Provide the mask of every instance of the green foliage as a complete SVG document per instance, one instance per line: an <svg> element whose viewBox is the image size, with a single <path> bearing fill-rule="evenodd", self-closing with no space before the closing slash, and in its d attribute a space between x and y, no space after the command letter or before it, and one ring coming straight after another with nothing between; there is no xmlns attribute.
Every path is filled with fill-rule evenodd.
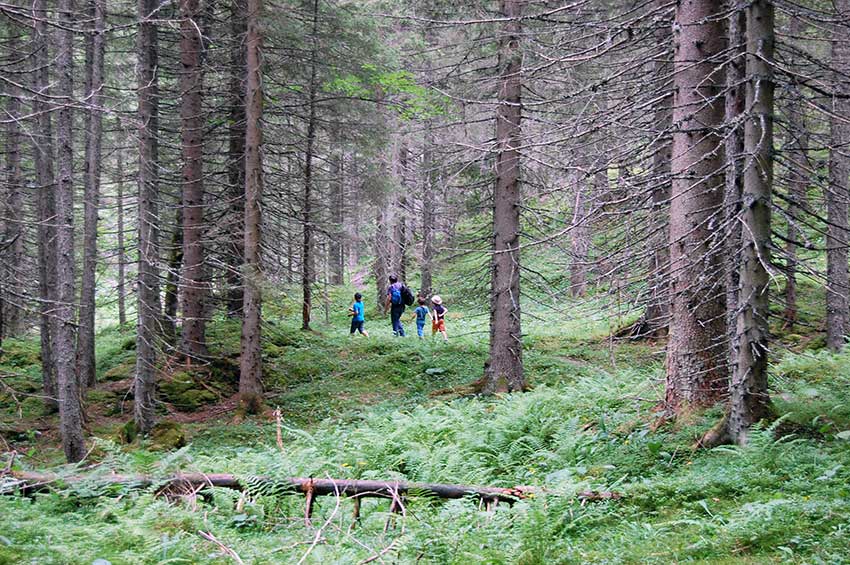
<svg viewBox="0 0 850 565"><path fill-rule="evenodd" d="M391 70L383 69L373 63L362 64L359 74L350 73L335 76L325 83L324 88L327 91L355 98L373 98L377 96L388 96L396 102L395 109L402 120L425 119L445 114L447 110L448 100L445 96L418 84L413 73L403 70Z"/></svg>
<svg viewBox="0 0 850 565"><path fill-rule="evenodd" d="M38 364L40 362L39 345L35 340L7 338L3 340L2 352L0 356L3 365L12 368L22 368Z"/></svg>
<svg viewBox="0 0 850 565"><path fill-rule="evenodd" d="M752 431L748 446L691 451L693 440L716 422L721 410L710 411L676 427L652 428L663 369L658 345L608 343L609 323L592 305L558 319L540 306L541 321L527 319L525 345L526 370L534 389L529 393L488 398L464 396L467 384L480 377L486 353L486 318L448 298L450 342L391 338L389 320L366 314L371 338L349 337L345 311L354 289L332 289L329 324L317 319L314 332L301 332L290 313L295 306L282 290L270 305L263 352L269 405L281 407L283 452L277 447L275 422L262 417L184 425L162 424L163 440L134 438L132 425L121 428L119 443L96 439L90 460L92 480L29 500L16 497L0 497L0 562L91 563L100 558L115 563L230 563L230 559L196 532L210 532L248 563L297 562L309 549L321 524L328 522L306 563L360 562L393 543L384 560L402 563L497 563L844 562L850 559L845 539L850 513L850 433L850 355L803 351L785 355L771 366L775 410L784 416L769 427ZM304 500L253 480L258 476L306 476L546 487L536 497L486 513L475 500L444 501L416 492L405 500L406 516L385 532L387 501L365 500L359 525L351 531L350 500L318 499L312 529L303 527ZM170 500L155 494L156 488L141 491L97 485L96 476L116 472L160 476L179 470L234 473L250 485L246 494L215 488L204 497ZM163 394L202 391L235 384L238 323L217 319L208 329L215 363L195 372L178 371L161 383ZM101 369L105 374L131 361L121 353L128 337L115 328L103 330ZM581 504L574 494L587 489L619 491L621 500ZM43 467L37 452L19 454L19 468ZM115 402L115 395L99 388L90 394L91 403ZM30 367L23 366L19 383L27 381ZM79 472L60 466L59 474Z"/></svg>

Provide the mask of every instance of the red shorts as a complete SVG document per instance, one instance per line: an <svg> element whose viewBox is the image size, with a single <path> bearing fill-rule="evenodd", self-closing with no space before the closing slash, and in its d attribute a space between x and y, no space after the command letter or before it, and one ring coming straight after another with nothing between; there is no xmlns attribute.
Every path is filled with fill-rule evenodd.
<svg viewBox="0 0 850 565"><path fill-rule="evenodd" d="M432 321L432 333L443 332L447 331L446 330L444 318L439 320Z"/></svg>

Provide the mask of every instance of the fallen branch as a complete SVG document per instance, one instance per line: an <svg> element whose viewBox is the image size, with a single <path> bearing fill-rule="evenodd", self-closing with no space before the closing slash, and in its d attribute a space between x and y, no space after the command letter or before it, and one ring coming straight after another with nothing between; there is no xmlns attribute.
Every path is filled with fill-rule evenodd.
<svg viewBox="0 0 850 565"><path fill-rule="evenodd" d="M140 475L68 476L27 472L12 472L0 478L0 494L30 493L54 489L59 486L84 483L88 486L111 486L120 485L130 489L143 489L157 485L159 492L196 492L213 487L227 488L239 491L264 490L272 491L276 494L309 494L313 496L335 496L346 495L355 499L368 497L393 499L410 494L425 493L444 499L458 499L473 495L486 502L503 502L510 503L533 496L544 491L530 486L518 486L510 488L390 481L340 479L254 477L244 479L228 474L183 473L164 478L157 478ZM583 501L619 499L621 494L613 492L585 491L577 494L577 498Z"/></svg>
<svg viewBox="0 0 850 565"><path fill-rule="evenodd" d="M210 532L199 531L198 534L205 539L217 545L224 554L230 557L239 565L244 565L244 561L240 557L235 551L224 544L220 541Z"/></svg>

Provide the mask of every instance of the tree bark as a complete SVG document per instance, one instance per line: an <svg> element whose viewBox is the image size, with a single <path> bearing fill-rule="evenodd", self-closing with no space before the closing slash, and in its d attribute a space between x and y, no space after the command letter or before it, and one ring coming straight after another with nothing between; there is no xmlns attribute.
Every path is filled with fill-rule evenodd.
<svg viewBox="0 0 850 565"><path fill-rule="evenodd" d="M745 153L748 157L748 165L745 169L742 201L743 221L739 302L735 340L732 349L731 399L728 425L731 439L740 444L746 443L749 427L770 414L767 371L768 367L769 309L770 216L773 175L773 119L774 87L772 66L774 49L774 8L771 0L755 0L747 5L746 107L750 110L744 131Z"/></svg>
<svg viewBox="0 0 850 565"><path fill-rule="evenodd" d="M205 302L208 291L205 273L203 241L204 225L203 140L204 117L202 104L203 90L203 72L202 65L203 45L199 15L199 0L180 0L181 33L180 46L181 71L179 77L180 90L182 94L180 106L181 120L181 142L183 162L182 187L183 229L182 304L183 322L180 349L180 353L190 359L201 359L207 356Z"/></svg>
<svg viewBox="0 0 850 565"><path fill-rule="evenodd" d="M35 61L38 68L35 74L34 89L40 94L34 98L33 109L37 115L39 137L35 138L33 155L39 189L38 198L38 267L39 277L40 351L45 402L48 409L52 411L58 410L58 393L56 379L55 357L53 346L54 337L52 317L56 298L55 243L56 234L55 183L54 168L52 115L49 46L51 42L48 33L47 12L44 0L34 0L33 6L35 41Z"/></svg>
<svg viewBox="0 0 850 565"><path fill-rule="evenodd" d="M720 96L725 86L723 73L714 60L726 47L721 4L708 0L677 3L674 31L674 91L672 169L672 188L670 214L671 321L667 355L666 404L668 411L678 414L690 407L708 406L725 397L728 387L726 353L725 287L722 272L722 245L717 240L717 228L722 218L723 194L723 151L721 129L724 119L724 106Z"/></svg>
<svg viewBox="0 0 850 565"><path fill-rule="evenodd" d="M332 177L330 186L331 192L330 204L331 210L331 220L329 244L330 283L336 285L344 285L344 248L343 227L345 219L344 174L344 155L341 151L331 157Z"/></svg>
<svg viewBox="0 0 850 565"><path fill-rule="evenodd" d="M161 315L158 272L159 236L158 200L159 196L158 155L158 36L156 25L152 20L157 17L156 11L159 5L157 0L138 0L138 15L140 22L137 33L138 105L139 140L138 203L138 240L139 254L137 276L138 315L136 349L137 357L134 390L134 416L136 427L144 434L148 433L155 423L155 382L157 358L157 325Z"/></svg>
<svg viewBox="0 0 850 565"><path fill-rule="evenodd" d="M591 191L591 177L587 175L577 174L574 187L572 217L570 223L570 295L575 298L584 296L587 289L587 280L589 240L589 232L586 215L586 202L588 195Z"/></svg>
<svg viewBox="0 0 850 565"><path fill-rule="evenodd" d="M520 254L519 249L521 192L520 188L521 92L522 53L520 47L522 0L500 0L501 13L506 20L500 36L498 61L500 71L499 102L496 117L496 140L498 147L494 195L493 226L494 233L491 273L490 338L488 361L485 365L485 380L483 389L484 393L523 391L526 387L523 373L520 292Z"/></svg>
<svg viewBox="0 0 850 565"><path fill-rule="evenodd" d="M312 9L311 49L310 62L310 76L308 88L308 116L304 171L304 190L302 206L303 239L302 244L302 330L309 330L312 310L312 285L315 279L313 249L313 225L312 196L314 180L313 162L316 133L316 103L318 84L317 80L318 52L318 0L313 0Z"/></svg>
<svg viewBox="0 0 850 565"><path fill-rule="evenodd" d="M847 149L850 143L850 127L845 120L850 113L850 101L845 97L833 96L831 110L834 116L841 116L845 119L832 118L830 122L829 167L829 183L826 194L827 220L827 263L826 312L827 346L834 352L840 351L844 346L850 323L850 306L848 300L848 205L850 164ZM831 65L833 72L834 93L846 94L850 85L847 77L850 72L850 47L844 26L835 23L832 34ZM836 0L834 4L836 11L836 22L846 22L850 15L850 0Z"/></svg>
<svg viewBox="0 0 850 565"><path fill-rule="evenodd" d="M56 218L57 222L55 259L57 279L56 331L54 347L56 358L56 370L59 399L60 430L64 452L68 462L78 462L85 456L85 447L82 432L82 418L80 386L75 369L75 306L74 213L72 105L73 101L73 29L75 24L72 0L60 0L57 9L60 27L57 33L57 49L56 64L58 93L64 99L59 108L57 126L59 176L56 192Z"/></svg>
<svg viewBox="0 0 850 565"><path fill-rule="evenodd" d="M397 219L395 228L396 260L394 269L400 281L406 281L408 261L407 248L407 226L408 204L407 193L408 189L407 180L408 161L409 153L406 142L403 138L399 143L397 176L398 184L400 189L394 203L397 207Z"/></svg>
<svg viewBox="0 0 850 565"><path fill-rule="evenodd" d="M228 316L241 316L243 304L243 291L242 268L244 252L244 235L243 231L245 186L245 137L246 133L245 104L246 52L243 41L247 30L245 17L246 9L245 0L231 0L231 31L233 44L231 50L229 95L230 99L230 115L228 157L228 173L230 212L230 238L227 256Z"/></svg>
<svg viewBox="0 0 850 565"><path fill-rule="evenodd" d="M183 225L183 207L178 205L175 209L175 218L170 243L167 249L168 255L167 270L163 292L163 309L161 321L161 336L164 343L173 349L176 345L177 333L177 314L179 305L180 273L183 263L183 256L184 252L183 239L184 232Z"/></svg>
<svg viewBox="0 0 850 565"><path fill-rule="evenodd" d="M261 57L262 41L260 26L262 0L247 0L247 63L245 173L244 273L244 294L241 344L239 394L242 407L251 412L259 411L262 404L261 316L261 298L260 281L262 269L260 251L262 226L261 207L263 187L262 152L262 129L263 103Z"/></svg>
<svg viewBox="0 0 850 565"><path fill-rule="evenodd" d="M79 381L82 387L93 387L96 383L95 358L95 300L97 257L97 234L101 173L102 119L105 37L104 31L106 13L105 0L89 0L94 29L87 35L87 59L86 64L88 109L86 119L86 140L84 182L84 252L81 285L79 335L78 333L76 368Z"/></svg>
<svg viewBox="0 0 850 565"><path fill-rule="evenodd" d="M4 293L0 298L3 310L3 327L0 331L0 337L20 335L24 330L26 321L24 317L23 299L25 295L24 246L25 238L23 200L23 180L21 162L21 130L19 121L22 117L21 90L12 82L5 87L8 100L6 110L7 122L5 145L6 190L3 214L5 226L2 236L3 240L3 273L1 281ZM9 52L15 54L20 47L20 31L12 20L6 20L11 30L6 46ZM12 69L17 70L18 66L13 64Z"/></svg>
<svg viewBox="0 0 850 565"><path fill-rule="evenodd" d="M671 54L671 33L668 20L667 25L658 28L655 33L656 43L664 47L661 53L661 58L653 64L657 81L662 85L664 97L659 100L654 109L654 122L657 129L652 164L651 221L649 271L649 293L642 334L648 337L663 337L667 335L670 314L669 267L669 210L671 190L670 170L671 154L671 139L668 132L672 124L672 92L668 90L667 82L671 75L672 68L668 60Z"/></svg>
<svg viewBox="0 0 850 565"><path fill-rule="evenodd" d="M117 245L117 268L118 272L117 289L117 300L119 320L119 325L123 328L126 324L126 262L127 264L124 234L125 227L124 218L124 149L119 147L116 153L116 201Z"/></svg>
<svg viewBox="0 0 850 565"><path fill-rule="evenodd" d="M425 145L423 152L423 178L424 188L422 202L422 260L421 269L420 296L427 298L431 296L433 284L433 268L435 253L434 247L435 199L434 186L436 182L436 163L433 157L433 147L435 147L435 138L432 130L433 124L429 121Z"/></svg>
<svg viewBox="0 0 850 565"><path fill-rule="evenodd" d="M724 145L726 162L724 192L724 206L726 238L725 245L729 267L726 271L726 308L727 330L730 344L734 342L736 333L740 278L740 272L737 266L741 262L742 236L741 224L743 184L743 179L746 156L744 152L744 127L742 116L745 110L746 94L745 90L746 70L746 8L744 3L736 0L731 6L732 10L728 18L728 28L730 61L726 70L725 122L729 128Z"/></svg>
<svg viewBox="0 0 850 565"><path fill-rule="evenodd" d="M386 220L385 195L381 193L376 210L374 245L375 249L374 272L376 287L376 303L378 312L386 314L386 299L388 286L389 266L390 257L388 236L387 236L388 224Z"/></svg>
<svg viewBox="0 0 850 565"><path fill-rule="evenodd" d="M808 176L809 165L807 153L809 138L804 108L802 102L802 95L796 82L792 84L791 95L787 108L789 136L790 136L788 158L790 165L788 172L789 193L788 220L785 251L786 285L784 292L785 308L783 316L784 320L783 325L786 330L792 331L798 319L796 274L798 269L797 243L802 233L797 223L801 218L807 202ZM801 17L791 16L789 24L789 33L793 36L798 36L804 31Z"/></svg>

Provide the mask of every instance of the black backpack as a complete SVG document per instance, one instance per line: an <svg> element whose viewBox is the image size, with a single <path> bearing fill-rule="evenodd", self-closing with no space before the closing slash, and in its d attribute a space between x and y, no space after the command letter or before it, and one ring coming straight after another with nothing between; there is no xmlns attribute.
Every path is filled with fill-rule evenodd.
<svg viewBox="0 0 850 565"><path fill-rule="evenodd" d="M415 300L414 294L412 292L406 285L403 285L401 289L402 299L402 303L406 306L411 306L414 304Z"/></svg>

